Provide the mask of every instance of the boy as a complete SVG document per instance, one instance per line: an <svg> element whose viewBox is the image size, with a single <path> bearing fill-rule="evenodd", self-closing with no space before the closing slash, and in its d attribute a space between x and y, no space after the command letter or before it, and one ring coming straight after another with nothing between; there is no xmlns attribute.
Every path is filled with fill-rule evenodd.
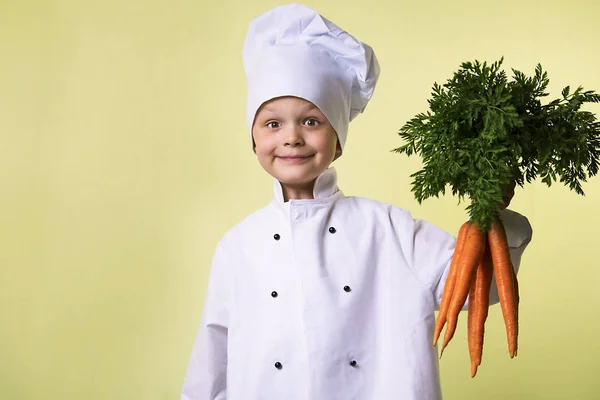
<svg viewBox="0 0 600 400"><path fill-rule="evenodd" d="M276 400L391 400L404 399L427 400L441 399L437 351L431 344L435 310L439 305L456 238L426 222L414 220L406 210L365 198L345 197L336 184L336 170L329 165L343 153L349 122L366 108L379 75L379 65L372 50L308 7L297 4L278 7L251 21L243 52L248 84L247 120L253 148L260 164L274 179L274 200L266 207L255 212L229 231L217 246L212 265L204 311L180 398L187 400ZM531 238L531 229L525 217L504 209L501 214L507 232L513 264L517 270L521 255ZM497 302L497 294L492 294L492 301Z"/></svg>

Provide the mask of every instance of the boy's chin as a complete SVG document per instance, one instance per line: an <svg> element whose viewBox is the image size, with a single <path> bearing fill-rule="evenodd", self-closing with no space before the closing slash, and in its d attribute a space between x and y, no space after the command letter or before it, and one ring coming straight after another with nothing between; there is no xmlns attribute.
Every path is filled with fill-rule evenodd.
<svg viewBox="0 0 600 400"><path fill-rule="evenodd" d="M275 177L281 184L291 188L305 189L306 188L312 188L313 185L318 176L319 175L311 174L308 175L304 174L300 175L292 174L281 174Z"/></svg>

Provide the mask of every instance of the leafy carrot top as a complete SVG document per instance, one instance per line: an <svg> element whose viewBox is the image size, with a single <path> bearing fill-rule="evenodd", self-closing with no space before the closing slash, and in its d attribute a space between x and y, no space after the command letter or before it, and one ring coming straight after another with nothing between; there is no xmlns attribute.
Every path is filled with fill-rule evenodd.
<svg viewBox="0 0 600 400"><path fill-rule="evenodd" d="M581 183L598 173L600 152L600 124L593 113L579 110L583 103L600 101L600 95L579 87L571 93L569 86L562 89L562 97L543 105L541 100L550 81L539 63L532 78L514 69L511 82L501 68L503 59L490 65L478 61L462 63L458 71L442 87L435 82L427 112L417 114L400 129L399 134L406 143L393 151L422 157L424 167L413 174L412 190L419 203L427 198L444 194L448 185L461 201L466 196L472 201L467 208L472 220L480 225L482 230L488 231L493 218L497 215L502 198L502 188L513 180L521 186L539 177L549 186L558 179L579 194L584 195Z"/></svg>

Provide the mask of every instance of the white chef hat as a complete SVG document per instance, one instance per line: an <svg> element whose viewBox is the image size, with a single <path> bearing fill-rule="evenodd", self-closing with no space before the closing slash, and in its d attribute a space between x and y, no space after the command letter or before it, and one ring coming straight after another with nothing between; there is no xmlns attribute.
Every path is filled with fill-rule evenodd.
<svg viewBox="0 0 600 400"><path fill-rule="evenodd" d="M274 98L284 96L293 96L302 98L315 104L327 118L335 130L342 149L345 145L349 122L365 110L366 106L372 95L380 72L378 61L371 47L361 42L310 8L300 4L290 4L274 8L252 20L249 26L242 53L247 82L247 123L252 140L252 128L256 113L262 104Z"/></svg>

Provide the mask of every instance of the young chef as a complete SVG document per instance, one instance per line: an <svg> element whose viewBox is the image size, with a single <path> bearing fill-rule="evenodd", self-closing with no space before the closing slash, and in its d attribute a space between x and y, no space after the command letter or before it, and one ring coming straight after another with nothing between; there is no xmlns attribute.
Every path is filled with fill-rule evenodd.
<svg viewBox="0 0 600 400"><path fill-rule="evenodd" d="M441 398L437 351L431 344L434 325L434 312L439 304L456 238L425 221L413 219L407 210L370 199L345 196L336 184L336 170L329 165L344 152L349 122L365 109L379 77L379 64L372 49L308 7L294 4L274 8L251 21L242 53L248 84L247 119L253 149L261 166L274 178L274 197L270 204L247 217L225 234L215 251L202 318L181 394L184 400L256 400L261 399L314 400L433 400ZM500 213L506 228L514 268L518 269L520 258L532 235L527 218L505 209Z"/></svg>

